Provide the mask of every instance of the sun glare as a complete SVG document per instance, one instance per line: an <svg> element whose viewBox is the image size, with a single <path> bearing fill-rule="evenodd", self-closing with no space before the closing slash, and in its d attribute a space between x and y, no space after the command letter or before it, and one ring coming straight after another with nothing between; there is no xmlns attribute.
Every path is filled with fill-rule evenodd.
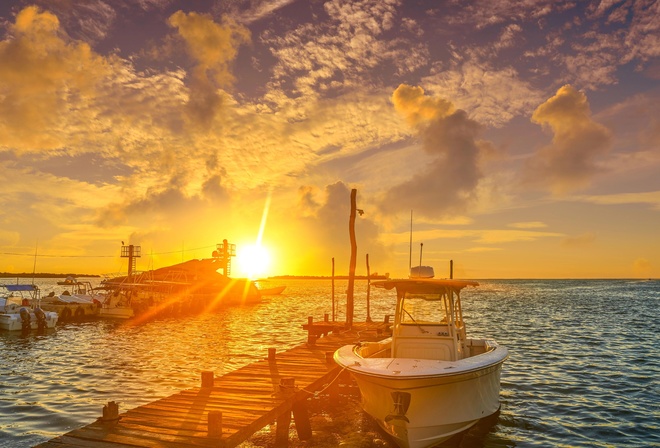
<svg viewBox="0 0 660 448"><path fill-rule="evenodd" d="M236 258L239 270L244 275L251 279L256 279L267 275L270 266L271 258L268 249L260 245L250 245L237 250Z"/></svg>

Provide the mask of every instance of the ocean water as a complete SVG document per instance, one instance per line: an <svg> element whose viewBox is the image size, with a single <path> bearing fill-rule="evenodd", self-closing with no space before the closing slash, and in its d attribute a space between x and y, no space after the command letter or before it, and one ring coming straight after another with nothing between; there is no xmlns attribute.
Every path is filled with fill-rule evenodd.
<svg viewBox="0 0 660 448"><path fill-rule="evenodd" d="M501 412L441 446L474 447L660 447L660 311L660 281L610 280L482 280L478 288L469 288L463 292L463 311L469 336L488 336L509 348L510 356L502 369ZM270 346L282 351L307 340L302 327L309 315L320 321L325 313L332 313L331 284L329 280L276 280L263 287L286 285L285 293L256 305L228 308L214 314L155 320L134 325L105 321L60 324L45 335L0 332L0 447L30 447L96 420L107 401L119 401L121 412L200 384L200 371L212 370L218 375L265 357ZM338 408L318 411L311 419L315 438L310 442L291 442L293 447L335 446L388 448L393 446L358 408L358 396L350 397ZM371 317L376 321L393 312L392 292L371 288ZM365 319L366 281L355 282L356 320ZM335 288L337 321L344 319L346 282L338 281ZM265 432L244 443L245 447L269 446L272 441ZM54 280L37 280L44 294L59 290Z"/></svg>

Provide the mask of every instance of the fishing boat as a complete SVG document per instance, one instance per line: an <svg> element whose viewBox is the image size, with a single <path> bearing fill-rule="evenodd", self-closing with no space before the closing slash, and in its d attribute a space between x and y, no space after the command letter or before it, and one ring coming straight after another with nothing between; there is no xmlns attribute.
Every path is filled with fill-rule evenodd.
<svg viewBox="0 0 660 448"><path fill-rule="evenodd" d="M394 441L402 448L423 448L433 446L473 426L477 421L499 411L500 376L503 363L508 358L508 350L493 340L468 338L462 312L460 294L464 287L479 285L474 281L426 278L419 276L414 278L373 282L372 286L396 291L396 308L392 336L379 342L370 342L342 347L334 353L334 360L353 375L361 392L361 404L365 412L372 416L383 430L393 437Z"/></svg>
<svg viewBox="0 0 660 448"><path fill-rule="evenodd" d="M39 289L36 285L28 284L13 284L11 285L2 285L7 291L4 295L0 297L0 330L11 331L21 331L40 330L54 328L58 320L57 312L45 311L40 307L40 293Z"/></svg>

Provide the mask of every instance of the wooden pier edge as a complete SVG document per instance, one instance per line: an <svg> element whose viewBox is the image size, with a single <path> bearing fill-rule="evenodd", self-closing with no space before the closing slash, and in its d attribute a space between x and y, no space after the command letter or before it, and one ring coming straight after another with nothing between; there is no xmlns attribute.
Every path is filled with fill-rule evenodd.
<svg viewBox="0 0 660 448"><path fill-rule="evenodd" d="M35 446L39 448L65 448L180 447L184 448L217 447L230 448L238 445L269 424L276 422L275 446L287 446L292 416L299 440L308 440L313 436L306 403L310 396L328 386L342 372L331 356L339 347L361 341L377 341L389 335L390 327L388 315L383 323L355 323L347 331L345 322L330 322L326 315L323 321L316 323L310 318L304 327L308 332L308 342L278 353L271 347L264 359L217 377L210 371L202 371L200 387L188 389L119 414L117 402L110 402L104 408L104 416L92 423Z"/></svg>

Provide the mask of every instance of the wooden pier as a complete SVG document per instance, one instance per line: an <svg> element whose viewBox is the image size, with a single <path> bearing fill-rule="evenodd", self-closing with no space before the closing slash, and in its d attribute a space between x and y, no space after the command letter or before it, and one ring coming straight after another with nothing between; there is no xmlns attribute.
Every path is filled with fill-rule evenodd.
<svg viewBox="0 0 660 448"><path fill-rule="evenodd" d="M344 345L362 341L377 341L389 334L388 318L382 323L356 323L347 331L344 323L327 321L327 314L325 321L315 323L311 317L303 327L308 331L308 341L287 351L276 353L275 349L269 349L264 359L216 378L212 372L202 372L201 386L189 389L120 414L114 401L103 408L103 416L93 423L36 446L42 448L194 447L235 447L266 426L276 422L275 445L286 447L292 415L299 440L311 439L312 431L307 412L306 402L313 394L331 385L342 372L332 359L334 351Z"/></svg>

